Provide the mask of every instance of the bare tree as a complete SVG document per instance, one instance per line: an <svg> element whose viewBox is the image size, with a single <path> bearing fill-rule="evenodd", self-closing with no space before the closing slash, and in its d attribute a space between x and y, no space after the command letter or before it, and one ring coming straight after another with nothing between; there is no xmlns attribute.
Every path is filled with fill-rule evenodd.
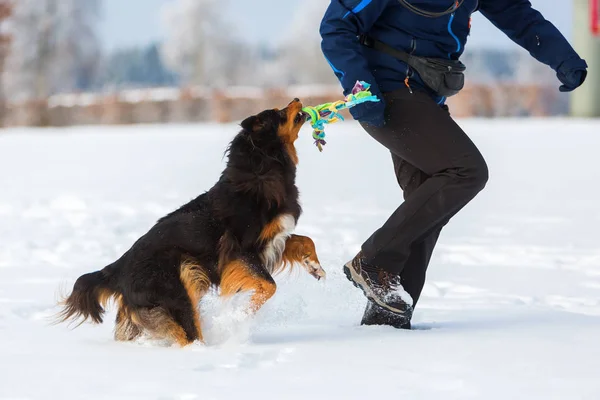
<svg viewBox="0 0 600 400"><path fill-rule="evenodd" d="M319 0L304 0L298 7L291 22L290 27L279 46L280 58L279 69L285 75L281 78L288 83L310 84L337 83L335 76L325 59L321 50L321 38L319 32L320 18L328 6L329 1Z"/></svg>
<svg viewBox="0 0 600 400"><path fill-rule="evenodd" d="M163 15L167 33L167 37L162 47L162 54L166 64L180 75L183 83L208 86L221 86L238 83L243 66L247 66L253 61L253 54L240 38L236 37L230 33L234 31L222 17L223 0L176 0L165 7Z"/></svg>
<svg viewBox="0 0 600 400"><path fill-rule="evenodd" d="M10 20L10 32L14 40L5 73L8 93L14 98L44 99L56 92L73 90L85 85L86 80L91 79L100 54L100 43L97 34L97 25L101 0L18 0L15 4L14 13Z"/></svg>

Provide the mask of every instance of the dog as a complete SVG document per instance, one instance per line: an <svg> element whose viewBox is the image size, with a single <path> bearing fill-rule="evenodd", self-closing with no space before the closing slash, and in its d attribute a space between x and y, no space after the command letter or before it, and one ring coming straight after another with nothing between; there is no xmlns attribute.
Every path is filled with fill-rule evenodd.
<svg viewBox="0 0 600 400"><path fill-rule="evenodd" d="M118 306L113 338L118 341L131 341L143 334L184 347L196 341L203 341L198 304L211 287L217 287L221 296L229 297L237 293L253 291L248 304L250 316L257 312L276 292L275 274L298 264L302 265L310 275L318 279L325 278L326 274L319 261L314 242L310 237L292 234L303 210L299 202L299 191L295 183L298 160L295 144L301 128L308 118L299 99L295 99L282 109L268 109L241 121L241 129L228 145L226 166L214 186L194 199L161 218L117 260L99 271L84 274L77 279L69 296L60 302L61 310L56 316L57 323L84 318L77 326L88 320L100 325L108 301L113 300Z"/></svg>

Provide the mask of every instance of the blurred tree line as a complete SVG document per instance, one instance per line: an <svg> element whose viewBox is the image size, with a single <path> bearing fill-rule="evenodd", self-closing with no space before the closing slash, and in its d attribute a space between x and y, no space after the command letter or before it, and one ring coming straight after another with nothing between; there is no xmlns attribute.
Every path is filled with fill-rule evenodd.
<svg viewBox="0 0 600 400"><path fill-rule="evenodd" d="M12 102L21 99L42 99L56 93L73 92L100 92L145 87L201 85L206 87L245 86L283 86L293 84L338 84L320 49L319 20L315 15L322 15L329 2L322 0L304 0L293 15L286 32L279 34L280 42L274 49L248 43L241 32L227 20L223 11L223 0L172 0L162 14L167 34L163 41L143 47L119 49L108 54L104 52L98 30L101 14L102 0L0 0L0 31L5 37L0 43L10 43L8 54L0 53L3 95ZM529 83L543 82L553 78L550 70L519 49L510 53L499 51L468 51L463 58L468 67L468 80L474 83L523 80Z"/></svg>

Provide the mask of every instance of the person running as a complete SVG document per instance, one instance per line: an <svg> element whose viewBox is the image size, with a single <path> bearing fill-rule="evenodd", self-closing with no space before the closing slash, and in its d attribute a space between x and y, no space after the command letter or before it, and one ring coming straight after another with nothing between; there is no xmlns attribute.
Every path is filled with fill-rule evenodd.
<svg viewBox="0 0 600 400"><path fill-rule="evenodd" d="M404 200L384 224L363 243L358 254L343 267L348 279L365 293L368 300L361 325L389 325L410 330L412 316L425 282L428 265L443 227L484 188L488 180L488 168L482 154L450 115L445 99L458 93L463 88L465 67L460 61L471 27L471 16L477 10L517 44L528 51L537 60L553 69L561 83L559 90L564 93L574 90L584 82L587 74L587 65L553 24L547 20L525 0L332 0L321 21L320 30L322 52L341 84L345 95L349 94L357 80L371 83L371 89L382 101L362 104L350 109L352 115L369 135L390 151L397 180L403 192Z"/></svg>

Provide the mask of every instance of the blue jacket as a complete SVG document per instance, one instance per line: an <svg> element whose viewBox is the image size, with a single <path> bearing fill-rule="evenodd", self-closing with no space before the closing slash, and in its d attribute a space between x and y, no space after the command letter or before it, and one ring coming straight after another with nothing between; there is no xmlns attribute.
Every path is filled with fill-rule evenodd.
<svg viewBox="0 0 600 400"><path fill-rule="evenodd" d="M511 39L529 52L534 58L556 70L559 79L566 85L560 89L573 90L585 77L585 72L575 73L587 69L585 61L581 59L557 28L532 7L529 0L466 0L455 13L437 18L429 18L415 14L407 9L396 0L331 0L320 25L321 45L323 53L343 87L344 95L348 94L358 79L371 83L373 93L377 95L403 87L407 75L410 85L424 87L418 75L402 62L384 53L361 45L358 40L358 35L364 33L387 44L415 55L451 59L459 59L465 48L470 31L470 21L472 13L479 11ZM452 0L409 0L410 4L424 10L439 12L450 8ZM429 91L440 105L446 100ZM383 115L380 106L378 111Z"/></svg>

